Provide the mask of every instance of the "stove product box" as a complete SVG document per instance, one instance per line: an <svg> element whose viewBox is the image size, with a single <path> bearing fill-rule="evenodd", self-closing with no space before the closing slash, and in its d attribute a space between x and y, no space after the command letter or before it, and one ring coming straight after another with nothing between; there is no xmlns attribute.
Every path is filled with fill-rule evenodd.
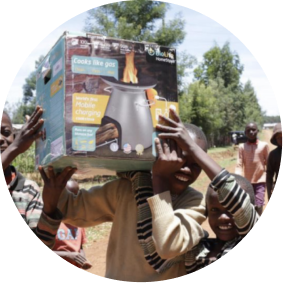
<svg viewBox="0 0 283 283"><path fill-rule="evenodd" d="M46 166L50 165L59 170L67 166L77 166L80 172L86 172L94 168L96 173L105 172L136 170L150 170L156 155L155 151L154 140L157 134L155 128L159 114L168 115L170 106L178 111L177 92L176 49L163 47L153 43L136 42L110 38L100 35L86 33L80 34L65 32L46 56L37 71L36 95L38 104L42 106L44 111L43 117L45 121L43 128L44 135L36 144L36 164Z"/></svg>

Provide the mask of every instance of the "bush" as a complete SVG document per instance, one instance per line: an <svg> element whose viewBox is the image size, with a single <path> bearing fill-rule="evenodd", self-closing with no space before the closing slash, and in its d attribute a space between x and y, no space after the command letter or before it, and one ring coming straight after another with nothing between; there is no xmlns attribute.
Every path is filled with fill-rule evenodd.
<svg viewBox="0 0 283 283"><path fill-rule="evenodd" d="M35 145L33 144L27 151L21 154L14 160L12 164L16 167L18 171L24 174L29 173L35 172Z"/></svg>

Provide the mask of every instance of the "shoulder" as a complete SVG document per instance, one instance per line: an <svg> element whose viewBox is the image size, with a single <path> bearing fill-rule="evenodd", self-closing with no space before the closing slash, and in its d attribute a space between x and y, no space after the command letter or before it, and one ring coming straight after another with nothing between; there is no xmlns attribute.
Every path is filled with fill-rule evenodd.
<svg viewBox="0 0 283 283"><path fill-rule="evenodd" d="M40 195L40 189L37 183L36 182L29 179L25 179L23 189L23 191L28 193L34 196L39 195Z"/></svg>
<svg viewBox="0 0 283 283"><path fill-rule="evenodd" d="M101 188L114 190L116 189L118 190L129 189L131 188L131 184L130 180L122 178L119 178L111 181L109 181L102 186Z"/></svg>
<svg viewBox="0 0 283 283"><path fill-rule="evenodd" d="M204 198L203 194L191 187L188 187L187 189L182 192L182 193L177 199L180 204L184 204L192 206L195 206L204 205Z"/></svg>

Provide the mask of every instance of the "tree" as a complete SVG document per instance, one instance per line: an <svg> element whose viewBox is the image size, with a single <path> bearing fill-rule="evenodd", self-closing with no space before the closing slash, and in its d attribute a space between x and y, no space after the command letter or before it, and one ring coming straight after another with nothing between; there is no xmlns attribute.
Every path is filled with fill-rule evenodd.
<svg viewBox="0 0 283 283"><path fill-rule="evenodd" d="M167 21L165 19L166 13L170 8L170 4L158 1L138 0L132 1L125 1L108 4L88 11L88 16L85 23L85 31L100 34L107 36L129 40L139 41L154 42L162 46L175 47L182 43L186 34L184 30L185 22L181 14L177 14L174 19ZM183 88L184 86L183 79L187 74L187 69L192 67L196 62L196 58L184 52L182 52L177 56L178 66L177 74L179 94L182 94Z"/></svg>
<svg viewBox="0 0 283 283"><path fill-rule="evenodd" d="M203 56L204 60L194 71L194 75L196 80L200 80L208 86L209 80L214 80L220 77L224 82L225 87L231 86L234 90L240 87L240 77L242 73L244 68L240 61L239 54L231 52L229 43L227 41L222 48L216 45L208 51Z"/></svg>
<svg viewBox="0 0 283 283"><path fill-rule="evenodd" d="M165 16L166 12L171 6L167 3L157 1L139 0L135 0L133 1L124 1L113 3L89 10L85 25L85 31L104 35L112 37L138 41L142 41L155 42L161 45L168 46L173 46L182 43L185 37L184 27L185 21L179 14L172 21L165 22ZM159 22L159 26L157 29L156 26Z"/></svg>
<svg viewBox="0 0 283 283"><path fill-rule="evenodd" d="M38 60L35 61L35 71L31 72L29 76L25 79L25 83L23 86L23 101L24 105L26 105L31 102L32 103L34 103L34 95L36 88L36 71L42 61L43 61L44 57L44 56L41 55Z"/></svg>
<svg viewBox="0 0 283 283"><path fill-rule="evenodd" d="M247 81L247 82L244 86L243 93L245 97L246 101L245 112L245 124L252 122L258 123L257 124L260 129L263 125L264 121L264 113L261 108L258 102L255 91L251 83L251 81Z"/></svg>
<svg viewBox="0 0 283 283"><path fill-rule="evenodd" d="M25 83L22 88L23 92L22 102L23 103L19 102L12 106L10 110L12 121L13 123L17 124L21 124L25 122L25 116L27 115L31 115L35 109L36 103L35 90L36 92L36 73L37 69L44 58L45 57L41 55L38 60L35 61L35 70L31 72L27 78L25 79Z"/></svg>

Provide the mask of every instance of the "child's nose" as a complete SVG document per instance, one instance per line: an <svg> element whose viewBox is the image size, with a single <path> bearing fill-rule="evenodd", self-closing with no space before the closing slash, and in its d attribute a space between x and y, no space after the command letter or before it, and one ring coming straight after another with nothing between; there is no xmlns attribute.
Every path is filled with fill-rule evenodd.
<svg viewBox="0 0 283 283"><path fill-rule="evenodd" d="M224 220L229 220L230 218L228 214L226 213L222 213L219 217L219 219Z"/></svg>

